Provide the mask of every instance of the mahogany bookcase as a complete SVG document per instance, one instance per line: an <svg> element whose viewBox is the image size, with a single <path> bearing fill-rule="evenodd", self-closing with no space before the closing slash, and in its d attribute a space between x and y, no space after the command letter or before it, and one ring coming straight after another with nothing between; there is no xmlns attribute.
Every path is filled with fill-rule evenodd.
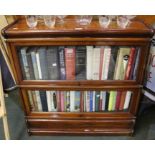
<svg viewBox="0 0 155 155"><path fill-rule="evenodd" d="M56 23L55 27L50 29L44 25L43 21L39 21L37 27L33 29L28 28L24 18L22 18L9 25L2 30L2 34L6 40L9 51L9 55L22 100L28 132L31 135L133 135L136 118L136 114L138 109L140 96L142 88L144 73L147 61L149 50L150 42L153 35L153 30L143 23L139 21L134 20L124 29L118 28L116 21L112 21L109 27L105 29L100 27L97 19L93 20L89 26L85 27L81 27L76 24L74 17L70 16L66 18L63 26ZM137 70L136 79L132 80L25 80L22 75L22 68L20 64L17 47L29 46L27 47L36 46L79 46L84 46L132 46L140 48L140 52ZM127 110L119 111L79 112L36 112L31 110L27 92L29 90L43 90L66 91L112 91L132 91L132 95L129 107Z"/></svg>

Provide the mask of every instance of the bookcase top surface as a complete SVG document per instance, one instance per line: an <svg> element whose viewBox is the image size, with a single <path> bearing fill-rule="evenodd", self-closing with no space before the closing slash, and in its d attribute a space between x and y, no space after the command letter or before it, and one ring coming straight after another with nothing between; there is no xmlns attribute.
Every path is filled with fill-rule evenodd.
<svg viewBox="0 0 155 155"><path fill-rule="evenodd" d="M2 30L2 33L5 38L40 38L65 37L152 37L154 31L142 22L140 21L131 21L129 25L124 29L123 29L118 26L117 25L116 21L112 21L109 26L108 28L102 28L99 24L98 20L92 20L91 24L88 26L79 26L76 22L74 18L73 17L71 18L67 18L65 19L65 23L62 25L56 22L56 24L54 28L49 28L44 24L43 20L38 21L38 24L36 28L30 28L28 27L24 18L17 21L12 24L9 25Z"/></svg>

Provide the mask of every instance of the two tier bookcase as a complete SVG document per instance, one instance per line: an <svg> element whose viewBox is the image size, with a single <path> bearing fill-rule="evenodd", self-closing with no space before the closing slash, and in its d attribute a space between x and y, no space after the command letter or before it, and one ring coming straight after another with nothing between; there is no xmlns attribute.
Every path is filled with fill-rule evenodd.
<svg viewBox="0 0 155 155"><path fill-rule="evenodd" d="M31 135L131 135L133 134L142 86L145 68L147 61L150 43L153 32L147 25L139 21L131 21L127 28L123 29L117 26L116 21L112 21L108 28L101 28L97 19L93 19L89 26L81 26L76 24L74 16L67 16L63 25L56 22L55 28L47 28L41 19L36 28L28 28L23 17L12 24L6 27L1 31L6 40L9 51L9 55L22 100L28 132Z"/></svg>

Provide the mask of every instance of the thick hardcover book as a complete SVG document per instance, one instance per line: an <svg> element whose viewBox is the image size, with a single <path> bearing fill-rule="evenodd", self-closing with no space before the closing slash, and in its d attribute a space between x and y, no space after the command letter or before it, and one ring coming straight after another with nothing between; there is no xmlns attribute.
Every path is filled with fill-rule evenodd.
<svg viewBox="0 0 155 155"><path fill-rule="evenodd" d="M61 92L60 91L56 91L56 96L57 110L59 112L61 112Z"/></svg>
<svg viewBox="0 0 155 155"><path fill-rule="evenodd" d="M58 61L59 63L58 56L58 51L57 47L53 46L49 46L47 49L47 60L48 68L47 66L48 70L48 79L51 80L58 80L59 78L59 68Z"/></svg>
<svg viewBox="0 0 155 155"><path fill-rule="evenodd" d="M43 80L48 80L48 73L47 64L48 66L47 61L47 51L46 53L47 48L45 47L39 47L37 50L37 51L39 54L40 65L42 77Z"/></svg>
<svg viewBox="0 0 155 155"><path fill-rule="evenodd" d="M123 110L124 108L124 106L126 95L127 92L125 91L123 92L122 93L120 103L119 110Z"/></svg>
<svg viewBox="0 0 155 155"><path fill-rule="evenodd" d="M19 58L21 66L22 71L23 79L30 80L30 74L28 62L27 57L26 50L27 52L28 47L22 47L19 52Z"/></svg>
<svg viewBox="0 0 155 155"><path fill-rule="evenodd" d="M125 76L126 69L128 62L128 60L130 52L130 48L128 47L120 47L117 57L115 68L114 77L115 80L124 80Z"/></svg>
<svg viewBox="0 0 155 155"><path fill-rule="evenodd" d="M42 106L42 110L46 112L48 111L47 101L46 92L47 91L40 90L39 93L40 93L40 97Z"/></svg>
<svg viewBox="0 0 155 155"><path fill-rule="evenodd" d="M26 56L27 54L27 58L29 69L30 79L33 80L35 80L34 70L32 58L31 53L31 49L29 52L29 49L27 53Z"/></svg>
<svg viewBox="0 0 155 155"><path fill-rule="evenodd" d="M99 76L100 62L100 48L96 47L95 49L94 47L93 58L93 64L92 68L93 72L92 77L93 80L99 80Z"/></svg>
<svg viewBox="0 0 155 155"><path fill-rule="evenodd" d="M116 110L115 109L116 103L116 99L117 91L114 91L113 102L112 107L112 111Z"/></svg>
<svg viewBox="0 0 155 155"><path fill-rule="evenodd" d="M56 96L57 92L54 91L52 94L53 94L53 100L54 110L55 108L57 112L58 109L57 102L57 94Z"/></svg>
<svg viewBox="0 0 155 155"><path fill-rule="evenodd" d="M95 111L98 112L99 110L100 98L100 93L101 92L97 91L95 93Z"/></svg>
<svg viewBox="0 0 155 155"><path fill-rule="evenodd" d="M58 49L59 55L59 65L60 69L59 67L60 71L59 69L60 73L59 72L60 75L59 76L61 80L66 80L66 74L65 61L65 47L64 46L60 46Z"/></svg>
<svg viewBox="0 0 155 155"><path fill-rule="evenodd" d="M109 110L108 109L109 100L110 92L107 91L106 94L106 99L105 106L105 110Z"/></svg>
<svg viewBox="0 0 155 155"><path fill-rule="evenodd" d="M76 80L85 80L86 78L86 46L77 46L76 49L76 68L75 72Z"/></svg>
<svg viewBox="0 0 155 155"><path fill-rule="evenodd" d="M125 110L129 108L129 104L131 99L132 92L131 91L127 91L125 99L125 101L123 109Z"/></svg>
<svg viewBox="0 0 155 155"><path fill-rule="evenodd" d="M121 91L117 91L116 99L115 110L118 111L119 109L120 104L121 100L121 96L122 92Z"/></svg>
<svg viewBox="0 0 155 155"><path fill-rule="evenodd" d="M118 46L114 46L116 47L112 47L111 52L110 60L109 64L108 75L108 80L113 80L114 75L114 71L116 63L117 56L118 52Z"/></svg>
<svg viewBox="0 0 155 155"><path fill-rule="evenodd" d="M93 60L93 55L94 49L93 51L93 46L87 46L86 48L87 52L86 56L87 54L86 61L86 68L87 80L92 80L92 76L93 72L92 74Z"/></svg>
<svg viewBox="0 0 155 155"><path fill-rule="evenodd" d="M100 60L99 73L99 80L103 79L102 78L102 73L104 65L104 61L103 63L104 57L104 46L101 46L100 49Z"/></svg>
<svg viewBox="0 0 155 155"><path fill-rule="evenodd" d="M37 60L36 55L37 47L33 47L29 49L28 52L30 52L32 61L32 67L33 65L32 69L33 68L35 80L38 80L39 78L39 74Z"/></svg>
<svg viewBox="0 0 155 155"><path fill-rule="evenodd" d="M73 112L74 112L74 107L75 95L75 91L70 91L70 111Z"/></svg>
<svg viewBox="0 0 155 155"><path fill-rule="evenodd" d="M108 111L112 111L114 106L113 105L115 101L115 91L110 91L109 101L108 106Z"/></svg>
<svg viewBox="0 0 155 155"><path fill-rule="evenodd" d="M127 66L125 74L125 80L128 80L130 77L131 69L132 65L134 62L135 52L136 54L135 48L131 48L130 52Z"/></svg>
<svg viewBox="0 0 155 155"><path fill-rule="evenodd" d="M64 91L60 91L60 100L61 108L61 112L64 112L65 111L65 107L64 96Z"/></svg>
<svg viewBox="0 0 155 155"><path fill-rule="evenodd" d="M101 80L106 80L108 77L109 64L111 55L111 47L105 46L104 49L103 63L102 71Z"/></svg>
<svg viewBox="0 0 155 155"><path fill-rule="evenodd" d="M82 92L78 91L75 91L75 95L74 106L74 111L76 112L80 112L80 98L81 94L80 93Z"/></svg>
<svg viewBox="0 0 155 155"><path fill-rule="evenodd" d="M73 47L69 47L71 48L65 48L65 53L66 67L66 79L69 80L75 80L75 48Z"/></svg>

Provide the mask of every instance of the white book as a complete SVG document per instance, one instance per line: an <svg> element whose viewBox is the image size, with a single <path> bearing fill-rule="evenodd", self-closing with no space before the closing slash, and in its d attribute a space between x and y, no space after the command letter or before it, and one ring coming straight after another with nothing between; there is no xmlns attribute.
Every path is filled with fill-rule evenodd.
<svg viewBox="0 0 155 155"><path fill-rule="evenodd" d="M39 79L38 66L36 55L36 51L35 50L37 49L33 48L34 49L30 49L34 51L31 51L31 55L33 68L34 72L35 79L38 80Z"/></svg>
<svg viewBox="0 0 155 155"><path fill-rule="evenodd" d="M41 67L40 63L39 52L36 52L36 56L37 64L38 69L39 79L42 79Z"/></svg>
<svg viewBox="0 0 155 155"><path fill-rule="evenodd" d="M51 91L46 91L47 102L48 110L48 111L52 111L52 103L53 99L51 95Z"/></svg>
<svg viewBox="0 0 155 155"><path fill-rule="evenodd" d="M92 71L93 69L92 79L95 80L99 80L99 75L100 71L99 73L100 65L100 48L94 48L93 57L93 64Z"/></svg>
<svg viewBox="0 0 155 155"><path fill-rule="evenodd" d="M90 91L86 91L86 112L90 112Z"/></svg>
<svg viewBox="0 0 155 155"><path fill-rule="evenodd" d="M76 109L74 108L75 106L74 107L75 95L75 91L70 91L70 112L72 112Z"/></svg>
<svg viewBox="0 0 155 155"><path fill-rule="evenodd" d="M106 80L108 76L109 65L110 61L111 53L111 47L106 46L104 49L103 63L102 72L101 78L102 80Z"/></svg>
<svg viewBox="0 0 155 155"><path fill-rule="evenodd" d="M36 98L38 107L38 111L41 112L42 110L42 106L41 102L40 95L39 91L35 91L36 94Z"/></svg>
<svg viewBox="0 0 155 155"><path fill-rule="evenodd" d="M86 68L86 72L87 80L92 80L92 69L93 55L93 46L87 46L86 49L87 47L87 52L86 65L87 63Z"/></svg>
<svg viewBox="0 0 155 155"><path fill-rule="evenodd" d="M127 91L125 99L124 108L122 109L128 109L131 97L132 92L131 91Z"/></svg>

